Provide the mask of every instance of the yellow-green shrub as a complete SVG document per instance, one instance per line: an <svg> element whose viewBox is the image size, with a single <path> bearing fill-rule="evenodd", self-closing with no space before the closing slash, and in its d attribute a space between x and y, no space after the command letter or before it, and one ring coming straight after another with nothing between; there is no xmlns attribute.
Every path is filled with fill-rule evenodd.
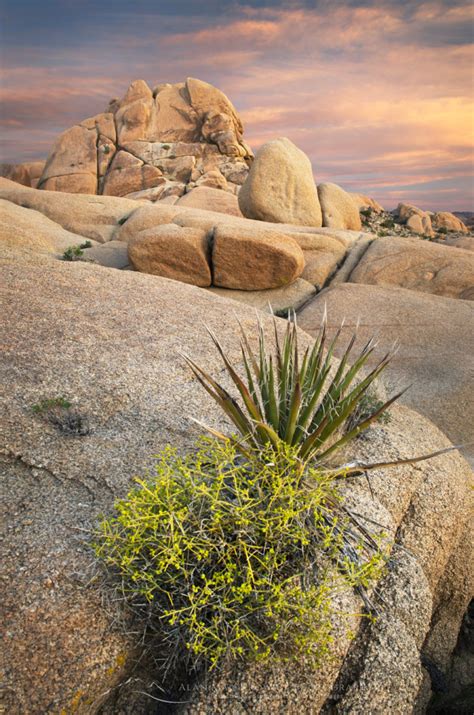
<svg viewBox="0 0 474 715"><path fill-rule="evenodd" d="M331 602L334 566L346 583L356 587L365 587L380 571L384 559L375 542L349 520L338 487L337 476L301 462L297 449L281 441L243 458L232 441L202 440L195 452L182 458L169 446L158 457L154 475L140 481L125 499L116 502L116 514L102 521L95 542L95 551L121 580L121 588L131 603L142 604L143 614L161 633L171 660L182 661L183 656L194 668L203 663L214 666L227 656L236 658L261 660L271 656L288 658L305 656L316 665L327 653L331 638Z"/></svg>

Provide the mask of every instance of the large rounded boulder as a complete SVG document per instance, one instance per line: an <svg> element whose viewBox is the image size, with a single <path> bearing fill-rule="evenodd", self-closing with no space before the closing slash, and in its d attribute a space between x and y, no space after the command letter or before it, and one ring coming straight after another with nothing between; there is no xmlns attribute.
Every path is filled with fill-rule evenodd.
<svg viewBox="0 0 474 715"><path fill-rule="evenodd" d="M239 193L239 205L244 217L278 223L289 223L300 225L318 227L322 226L321 209L313 177L311 163L307 156L287 138L279 138L263 145L258 152L252 164L248 176Z"/></svg>

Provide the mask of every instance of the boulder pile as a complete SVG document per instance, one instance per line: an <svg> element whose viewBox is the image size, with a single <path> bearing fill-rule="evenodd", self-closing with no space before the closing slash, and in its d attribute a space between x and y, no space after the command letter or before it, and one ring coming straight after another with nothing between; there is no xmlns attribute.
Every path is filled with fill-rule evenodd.
<svg viewBox="0 0 474 715"><path fill-rule="evenodd" d="M219 188L235 194L239 186L245 181L252 152L243 140L242 124L231 102L220 90L201 80L189 78L184 82L176 84L159 84L153 90L142 80L133 81L123 98L112 100L106 111L83 121L60 135L51 150L38 183L38 188L57 191L152 199L178 198L198 185Z"/></svg>

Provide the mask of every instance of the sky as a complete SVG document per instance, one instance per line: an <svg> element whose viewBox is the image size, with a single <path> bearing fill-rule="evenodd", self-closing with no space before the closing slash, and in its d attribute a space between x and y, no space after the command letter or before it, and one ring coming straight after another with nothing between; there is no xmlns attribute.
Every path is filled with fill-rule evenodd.
<svg viewBox="0 0 474 715"><path fill-rule="evenodd" d="M474 210L473 190L474 88L473 64L474 13L471 1L418 0L316 0L310 1L157 0L0 0L0 37L2 73L0 127L0 162L18 162L45 158L56 136L77 122L105 110L110 98L122 96L133 79L145 79L152 87L161 82L179 82L190 76L213 83L228 95L243 119L246 139L254 150L272 138L287 136L310 156L316 182L333 181L348 190L368 194L390 209L403 200L429 210Z"/></svg>

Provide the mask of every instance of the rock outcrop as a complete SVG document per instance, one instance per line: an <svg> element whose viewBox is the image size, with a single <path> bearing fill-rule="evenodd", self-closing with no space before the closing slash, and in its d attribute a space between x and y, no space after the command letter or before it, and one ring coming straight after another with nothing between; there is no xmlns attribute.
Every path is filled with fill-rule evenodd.
<svg viewBox="0 0 474 715"><path fill-rule="evenodd" d="M351 195L336 184L332 183L322 183L317 186L319 202L321 206L323 221L323 225L331 228L355 230L361 230L361 222L358 204L354 200Z"/></svg>
<svg viewBox="0 0 474 715"><path fill-rule="evenodd" d="M243 227L225 226L216 226L213 235L212 262L213 272L213 284L218 287L249 290L258 290L276 288L292 283L302 274L305 263L304 254L296 241L290 236L273 231L261 231L253 235Z"/></svg>
<svg viewBox="0 0 474 715"><path fill-rule="evenodd" d="M360 211L366 209L371 209L375 213L381 213L385 211L382 205L378 203L375 199L369 197L363 194L350 192L349 196L350 195L357 205Z"/></svg>
<svg viewBox="0 0 474 715"><path fill-rule="evenodd" d="M333 330L345 319L344 333L351 334L360 320L359 344L376 334L380 346L371 360L382 357L388 346L398 341L399 347L384 377L391 391L407 390L401 399L406 404L424 414L446 433L453 443L463 445L464 453L474 460L473 440L474 404L471 398L474 369L474 304L470 301L443 297L392 286L367 285L347 283L340 284L323 291L300 312L297 323L308 333L315 334L323 314L327 308Z"/></svg>
<svg viewBox="0 0 474 715"><path fill-rule="evenodd" d="M415 206L407 204L400 203L394 213L400 222L408 227L412 233L426 235L424 236L430 237L434 236L430 213L422 210Z"/></svg>
<svg viewBox="0 0 474 715"><path fill-rule="evenodd" d="M196 228L181 227L174 224L164 224L141 232L138 236L130 241L128 245L128 255L131 263L135 269L142 272L156 275L203 287L209 287L212 280L210 262L210 242L206 231Z"/></svg>
<svg viewBox="0 0 474 715"><path fill-rule="evenodd" d="M443 230L447 232L455 232L468 233L469 230L462 220L457 217L452 213L448 212L436 212L431 215L431 221L432 225L435 230Z"/></svg>
<svg viewBox="0 0 474 715"><path fill-rule="evenodd" d="M239 204L243 215L249 218L278 223L292 223L298 225L318 227L322 225L321 209L313 177L311 163L306 155L287 138L279 138L263 145L257 153L247 178L239 193Z"/></svg>
<svg viewBox="0 0 474 715"><path fill-rule="evenodd" d="M0 196L20 206L20 213L27 207L39 211L64 229L78 234L77 245L87 238L103 242L104 248L86 252L85 256L105 265L127 266L128 260L116 245L116 241L130 243L130 262L137 269L203 286L210 285L209 270L213 273L211 250L207 252L211 264L204 279L201 269L197 272L195 263L183 259L189 248L182 254L178 238L186 234L175 232L176 226L198 229L207 236L207 243L211 244L216 231L224 231L230 246L232 232L239 235L240 256L233 251L234 277L231 271L218 269L213 285L248 292L246 300L251 304L255 304L250 291L267 291L265 305L292 307L301 304L301 294L308 295L308 283L320 289L364 234L357 232L279 224L247 219L232 213L235 204L216 200L215 194L235 200L234 195L215 189L199 187L185 197L192 197L195 192L211 192L209 199L220 210L228 209L224 213L193 208L184 200L171 205L161 202L150 204L119 197L91 196L33 190L3 179L0 183ZM172 224L173 240L164 241L163 232L159 232L160 239L153 239L154 230L167 224ZM291 285L301 274L306 281L304 290L292 290ZM222 241L219 255L220 266L228 265L230 249L225 251L227 259L223 262ZM292 256L290 262L277 260L276 256ZM35 246L34 229L32 225L31 242ZM107 242L111 242L115 245L106 250ZM289 288L285 297L285 284Z"/></svg>
<svg viewBox="0 0 474 715"><path fill-rule="evenodd" d="M140 193L145 200L157 200L181 195L197 186L213 186L235 194L245 180L252 152L243 139L243 126L238 114L228 98L218 89L198 79L188 78L184 83L156 85L153 92L143 80L133 82L121 100L112 100L107 111L90 118L71 128L58 137L48 158L38 184L38 188L73 193L102 194L112 196L123 196Z"/></svg>
<svg viewBox="0 0 474 715"><path fill-rule="evenodd" d="M462 248L455 250L451 247L414 238L390 236L373 242L349 277L349 282L387 286L392 285L442 296L467 300L474 300L474 254Z"/></svg>
<svg viewBox="0 0 474 715"><path fill-rule="evenodd" d="M226 429L213 404L190 374L179 354L183 348L214 375L221 367L219 356L203 336L202 315L224 343L233 361L239 362L239 331L233 313L256 340L255 320L246 307L219 298L197 288L161 278L80 263L50 263L36 267L3 262L1 287L7 340L2 356L2 383L7 386L2 464L7 507L3 562L6 567L4 577L6 708L11 715L50 710L89 715L98 711L119 713L114 697L136 699L134 691L147 689L136 640L113 625L118 606L101 601L100 582L93 583L94 561L86 536L102 512L109 511L115 498L122 496L165 443L189 449L198 432L191 418L197 416L212 427ZM345 620L337 621L333 660L318 672L308 671L304 663L263 665L216 677L187 696L189 712L300 712L310 704L315 714L334 699L343 705L352 703L353 711L367 712L371 701L382 711L401 712L415 703L424 679L419 654L425 636L430 633L430 616L443 592L440 588L467 521L470 470L458 454L447 454L431 462L372 474L370 487L360 478L347 485L355 510L363 517L378 519L402 546L382 587L382 611L377 624L369 631L352 618L358 636L352 647L362 647L357 687L350 688L354 675ZM448 445L446 438L424 418L403 407L394 407L390 424L376 427L349 452L351 457L382 460L408 456ZM31 409L36 403L60 396L70 401L71 407L53 415ZM344 593L340 606L352 610L360 608L353 593ZM270 341L273 329L272 320L262 315L263 328ZM146 699L134 712L148 712ZM310 339L300 332L303 349ZM162 689L157 697L171 699ZM132 676L131 685L118 688ZM151 677L161 686L158 672Z"/></svg>

